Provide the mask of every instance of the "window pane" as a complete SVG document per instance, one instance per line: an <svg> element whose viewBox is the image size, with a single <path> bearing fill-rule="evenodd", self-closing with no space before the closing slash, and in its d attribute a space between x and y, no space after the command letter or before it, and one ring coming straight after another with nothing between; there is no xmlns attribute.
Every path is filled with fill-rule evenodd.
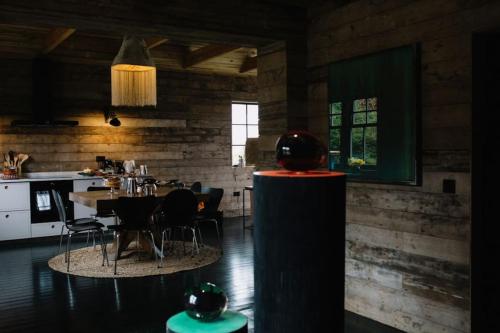
<svg viewBox="0 0 500 333"><path fill-rule="evenodd" d="M232 104L232 123L235 124L246 124L246 105L244 104Z"/></svg>
<svg viewBox="0 0 500 333"><path fill-rule="evenodd" d="M352 128L351 133L351 157L362 159L364 158L364 145L363 134L364 128Z"/></svg>
<svg viewBox="0 0 500 333"><path fill-rule="evenodd" d="M341 159L341 155L339 150L335 151L331 150L330 152L329 150L329 170L333 170L337 167L339 166Z"/></svg>
<svg viewBox="0 0 500 333"><path fill-rule="evenodd" d="M247 111L247 118L248 124L252 124L257 125L258 123L258 105L250 104L246 106L248 107Z"/></svg>
<svg viewBox="0 0 500 333"><path fill-rule="evenodd" d="M245 160L245 146L232 146L232 165L238 165L239 161L239 156L242 156L243 160Z"/></svg>
<svg viewBox="0 0 500 333"><path fill-rule="evenodd" d="M331 118L331 126L341 126L341 117L343 116L339 115L332 115Z"/></svg>
<svg viewBox="0 0 500 333"><path fill-rule="evenodd" d="M232 125L232 145L245 145L246 141L246 125Z"/></svg>
<svg viewBox="0 0 500 333"><path fill-rule="evenodd" d="M258 138L259 136L259 132L258 125L248 125L248 138Z"/></svg>
<svg viewBox="0 0 500 333"><path fill-rule="evenodd" d="M373 112L368 112L368 118L367 122L370 124L378 123L377 122L377 112L375 111Z"/></svg>
<svg viewBox="0 0 500 333"><path fill-rule="evenodd" d="M375 97L371 98L370 97L367 101L367 109L370 110L377 110L377 98Z"/></svg>
<svg viewBox="0 0 500 333"><path fill-rule="evenodd" d="M340 114L342 111L342 102L336 102L331 104L330 105L330 113L333 114Z"/></svg>
<svg viewBox="0 0 500 333"><path fill-rule="evenodd" d="M366 113L364 112L360 112L362 113L354 113L353 116L353 124L357 125L361 124L365 124L366 122Z"/></svg>
<svg viewBox="0 0 500 333"><path fill-rule="evenodd" d="M377 163L377 128L375 127L366 127L365 132L365 152L366 164L369 165L376 165Z"/></svg>
<svg viewBox="0 0 500 333"><path fill-rule="evenodd" d="M353 107L353 109L355 112L360 111L366 111L366 99L356 99L358 100L354 100Z"/></svg>
<svg viewBox="0 0 500 333"><path fill-rule="evenodd" d="M334 129L330 129L330 137L329 150L340 150L340 129L338 128Z"/></svg>

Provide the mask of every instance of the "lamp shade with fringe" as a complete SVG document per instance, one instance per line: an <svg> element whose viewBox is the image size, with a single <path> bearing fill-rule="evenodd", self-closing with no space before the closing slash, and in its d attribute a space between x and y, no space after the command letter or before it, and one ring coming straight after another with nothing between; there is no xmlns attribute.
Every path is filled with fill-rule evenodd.
<svg viewBox="0 0 500 333"><path fill-rule="evenodd" d="M148 106L156 106L157 102L156 79L156 70L155 65L144 40L136 36L125 36L120 49L113 61L111 68L111 84L112 106L118 106L141 107Z"/></svg>

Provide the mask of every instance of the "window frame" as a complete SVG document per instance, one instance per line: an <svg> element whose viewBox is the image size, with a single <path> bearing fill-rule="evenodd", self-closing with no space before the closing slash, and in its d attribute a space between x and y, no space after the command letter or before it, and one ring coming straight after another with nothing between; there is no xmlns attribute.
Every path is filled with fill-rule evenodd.
<svg viewBox="0 0 500 333"><path fill-rule="evenodd" d="M380 162L379 157L382 148L379 144L379 126L384 120L384 111L383 102L380 96L367 96L373 94L366 94L366 96L356 97L356 95L351 95L352 100L342 98L334 100L332 98L330 84L332 79L328 78L327 127L328 139L328 169L332 171L338 171L346 173L348 182L390 185L417 186L422 186L422 168L423 164L422 135L422 101L421 97L422 93L421 80L421 47L420 43L414 43L391 48L338 61L354 60L384 52L406 47L412 48L413 56L414 92L415 103L414 112L414 173L414 178L410 180L387 180L380 178L366 178L362 175L368 175L372 172L376 172L376 169L369 169L365 164L362 174L356 174L349 172L348 165L348 159L350 154L351 130L352 126L343 126L340 135L340 153L338 157L339 163L335 161L335 165L340 165L340 169L332 168L332 155L330 149L331 131L331 118L330 105L334 103L342 103L343 107L342 112L342 124L351 124L352 120L353 106L354 100L361 98L366 98L377 97L377 166ZM343 112L347 109L350 112Z"/></svg>
<svg viewBox="0 0 500 333"><path fill-rule="evenodd" d="M378 134L379 127L379 102L380 98L377 96L371 96L369 97L359 97L355 98L352 102L352 107L347 110L346 109L347 115L350 120L350 122L347 129L349 134L348 140L350 148L349 150L351 158L353 157L352 146L352 130L355 128L363 128L363 160L366 161L366 128L375 128ZM360 111L354 111L354 102L358 100L365 100L365 106L364 110ZM353 115L363 113L365 117L365 122L362 124L355 124ZM365 164L359 168L366 171L375 171L377 167L377 164ZM377 121L374 123L368 123L368 112L376 112L377 116ZM374 98L377 100L377 107L373 110L368 110L368 100ZM378 162L378 136L377 134L377 149L376 158Z"/></svg>
<svg viewBox="0 0 500 333"><path fill-rule="evenodd" d="M230 154L231 166L236 166L233 163L233 147L246 147L246 144L233 144L232 138L233 132L233 125L241 126L245 126L245 141L249 138L248 134L248 130L249 126L255 126L259 129L259 117L257 123L258 124L248 124L248 105L254 105L258 107L257 111L259 115L259 113L258 102L238 101L232 101L231 104L231 150ZM233 106L234 104L245 105L245 123L234 123L232 115ZM246 158L244 153L243 158L244 163L246 166ZM260 131L259 134L260 137Z"/></svg>

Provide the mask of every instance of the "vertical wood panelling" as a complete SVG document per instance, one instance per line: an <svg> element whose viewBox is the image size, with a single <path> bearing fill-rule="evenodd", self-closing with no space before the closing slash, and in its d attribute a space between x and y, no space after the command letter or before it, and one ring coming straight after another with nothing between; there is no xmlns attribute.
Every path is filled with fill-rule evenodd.
<svg viewBox="0 0 500 333"><path fill-rule="evenodd" d="M275 155L275 144L279 136L293 129L307 129L307 115L305 111L307 96L306 73L305 69L306 61L306 55L305 50L306 46L305 39L299 35L284 42L278 42L259 49L259 55L257 60L260 113L259 129L261 136L259 140L259 167L276 168Z"/></svg>
<svg viewBox="0 0 500 333"><path fill-rule="evenodd" d="M311 11L308 33L308 98L309 128L326 142L328 137L327 128L327 87L328 63L413 43L421 43L423 183L421 187L413 187L352 183L348 186L347 217L346 308L360 314L409 332L470 332L470 259L470 201L471 35L473 31L494 28L500 16L500 3L493 1L462 1L445 0L405 1L391 0L379 2L359 0L337 9L325 10L319 7ZM456 194L442 194L442 179L454 179L456 183Z"/></svg>

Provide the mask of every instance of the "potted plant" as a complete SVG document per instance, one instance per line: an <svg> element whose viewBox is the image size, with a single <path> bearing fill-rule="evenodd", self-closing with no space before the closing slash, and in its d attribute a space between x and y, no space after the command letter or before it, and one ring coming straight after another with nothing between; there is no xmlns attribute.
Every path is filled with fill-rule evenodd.
<svg viewBox="0 0 500 333"><path fill-rule="evenodd" d="M361 171L361 167L365 165L366 164L365 160L359 158L351 157L348 160L348 164L351 169L353 172L354 173L359 174Z"/></svg>

